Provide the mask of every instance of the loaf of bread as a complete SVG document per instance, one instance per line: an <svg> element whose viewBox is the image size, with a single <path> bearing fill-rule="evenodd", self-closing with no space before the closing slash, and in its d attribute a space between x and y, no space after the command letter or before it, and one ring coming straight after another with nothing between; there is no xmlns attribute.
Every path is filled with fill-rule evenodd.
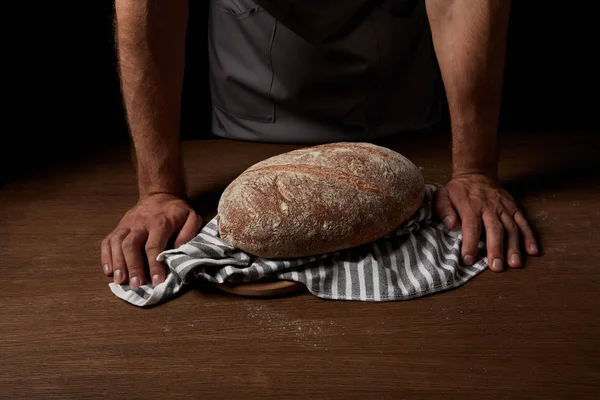
<svg viewBox="0 0 600 400"><path fill-rule="evenodd" d="M254 255L269 258L291 258L327 253L368 243L386 235L411 217L420 206L423 200L425 187L424 180L419 168L402 155L387 148L367 143L340 142L300 149L269 158L248 168L227 187L221 196L218 207L218 223L220 237L233 246Z"/></svg>

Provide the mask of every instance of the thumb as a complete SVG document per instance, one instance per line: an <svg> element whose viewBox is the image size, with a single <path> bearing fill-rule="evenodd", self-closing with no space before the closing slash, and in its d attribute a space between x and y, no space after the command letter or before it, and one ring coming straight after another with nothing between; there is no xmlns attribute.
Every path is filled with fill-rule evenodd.
<svg viewBox="0 0 600 400"><path fill-rule="evenodd" d="M438 216L443 222L447 229L455 229L457 226L458 218L451 201L449 195L448 190L444 187L437 189L434 201L435 211Z"/></svg>
<svg viewBox="0 0 600 400"><path fill-rule="evenodd" d="M189 214L174 243L176 248L188 242L194 238L198 233L202 224L202 218L198 215L192 209Z"/></svg>

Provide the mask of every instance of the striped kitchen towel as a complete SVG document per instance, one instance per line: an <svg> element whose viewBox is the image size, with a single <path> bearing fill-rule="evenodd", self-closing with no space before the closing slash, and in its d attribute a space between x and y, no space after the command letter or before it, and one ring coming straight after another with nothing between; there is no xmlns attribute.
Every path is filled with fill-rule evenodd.
<svg viewBox="0 0 600 400"><path fill-rule="evenodd" d="M294 259L267 259L253 256L231 246L220 239L216 219L212 219L193 240L177 248L162 252L158 258L165 261L170 270L165 281L155 287L149 284L133 289L128 286L110 283L109 287L116 296L136 306L144 307L167 301L193 281L201 279L215 283L232 282L247 282L265 278L296 281L304 284L311 293L321 298L337 300L380 301L407 300L458 287L477 275L487 267L487 260L484 254L484 242L479 243L480 254L475 265L467 266L460 263L461 231L448 231L432 214L432 202L436 187L432 185L426 185L426 195L421 208L408 220L391 233L372 243L332 253Z"/></svg>

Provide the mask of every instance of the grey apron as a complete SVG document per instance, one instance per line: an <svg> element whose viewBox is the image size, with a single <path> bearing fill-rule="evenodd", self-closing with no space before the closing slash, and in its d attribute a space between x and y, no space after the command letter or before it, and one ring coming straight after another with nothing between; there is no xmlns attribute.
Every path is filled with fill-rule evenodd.
<svg viewBox="0 0 600 400"><path fill-rule="evenodd" d="M308 144L342 141L369 141L407 132L426 129L437 123L441 116L439 78L423 1L415 1L413 7L398 12L397 1L388 1L357 10L340 25L325 25L331 31L310 29L310 20L304 26L291 19L285 24L253 0L211 0L208 29L210 86L213 105L212 119L213 133L219 137L248 141Z"/></svg>

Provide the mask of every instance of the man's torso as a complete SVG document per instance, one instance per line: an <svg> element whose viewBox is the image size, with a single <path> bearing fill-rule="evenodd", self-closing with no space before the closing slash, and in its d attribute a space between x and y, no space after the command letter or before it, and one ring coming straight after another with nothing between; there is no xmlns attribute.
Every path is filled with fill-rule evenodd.
<svg viewBox="0 0 600 400"><path fill-rule="evenodd" d="M209 52L211 93L213 104L213 131L217 136L242 140L291 143L320 143L338 141L361 141L385 137L404 132L425 129L436 123L440 116L438 75L423 1L387 1L380 3L362 0L333 1L327 0L211 0L209 19Z"/></svg>

